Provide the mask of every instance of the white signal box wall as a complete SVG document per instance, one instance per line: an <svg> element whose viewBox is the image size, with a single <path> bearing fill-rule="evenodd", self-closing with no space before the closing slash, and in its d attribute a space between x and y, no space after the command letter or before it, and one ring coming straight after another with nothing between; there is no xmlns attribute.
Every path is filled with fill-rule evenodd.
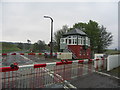
<svg viewBox="0 0 120 90"><path fill-rule="evenodd" d="M65 53L61 52L63 53L58 53L57 58L60 59L72 59L72 53Z"/></svg>
<svg viewBox="0 0 120 90"><path fill-rule="evenodd" d="M57 59L61 59L61 52L57 52Z"/></svg>

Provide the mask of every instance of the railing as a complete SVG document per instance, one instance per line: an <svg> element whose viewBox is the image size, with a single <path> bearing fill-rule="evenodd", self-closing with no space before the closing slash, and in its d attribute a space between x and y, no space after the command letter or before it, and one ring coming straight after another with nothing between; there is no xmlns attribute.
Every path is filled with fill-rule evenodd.
<svg viewBox="0 0 120 90"><path fill-rule="evenodd" d="M68 48L68 51L72 53L74 59L77 59L77 57L74 52L74 51L71 50L73 49Z"/></svg>
<svg viewBox="0 0 120 90"><path fill-rule="evenodd" d="M35 64L19 66L9 67L4 67L0 68L0 70L2 73L2 88L39 88L50 87L54 87L54 85L60 84L64 86L65 84L68 87L72 88L76 88L73 86L69 84L68 81L74 78L84 75L89 74L95 71L96 70L102 70L106 67L103 66L105 65L104 62L106 59L91 59L89 60L82 60L68 61L62 60L61 62L57 62L41 64ZM95 62L97 63L95 67L94 65L94 61ZM99 65L98 61L102 63Z"/></svg>

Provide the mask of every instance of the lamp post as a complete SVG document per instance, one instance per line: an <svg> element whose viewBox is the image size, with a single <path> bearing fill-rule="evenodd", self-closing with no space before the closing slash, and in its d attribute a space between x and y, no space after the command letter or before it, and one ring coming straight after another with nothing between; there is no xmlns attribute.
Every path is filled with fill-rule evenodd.
<svg viewBox="0 0 120 90"><path fill-rule="evenodd" d="M53 35L53 19L49 16L44 16L44 18L47 18L51 19L51 36L50 49L50 54L52 58L53 55L53 37L52 39Z"/></svg>

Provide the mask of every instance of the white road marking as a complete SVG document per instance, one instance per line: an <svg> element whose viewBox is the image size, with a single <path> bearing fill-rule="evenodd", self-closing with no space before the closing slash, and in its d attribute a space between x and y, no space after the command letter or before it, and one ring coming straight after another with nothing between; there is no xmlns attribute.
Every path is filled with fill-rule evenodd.
<svg viewBox="0 0 120 90"><path fill-rule="evenodd" d="M45 70L50 76L54 78L54 75L55 75L60 78L57 79L60 79L65 83L66 87L71 88L78 89L76 87L71 84L70 85L70 81L69 83L68 81L63 79L62 76L58 75L59 74L53 74L55 73L49 70L50 69L45 68Z"/></svg>
<svg viewBox="0 0 120 90"><path fill-rule="evenodd" d="M23 55L21 55L18 53L15 54L19 55L25 59L31 61L34 63L36 62L33 62L34 61L28 58Z"/></svg>
<svg viewBox="0 0 120 90"><path fill-rule="evenodd" d="M94 70L92 71L95 72L99 74L106 75L104 76L112 77L118 79L120 79L120 78L106 73L101 72ZM89 69L87 70L92 70L90 69L86 66L84 67Z"/></svg>
<svg viewBox="0 0 120 90"><path fill-rule="evenodd" d="M103 75L110 77L117 78L115 79L120 79L120 78L109 74L101 72L95 71L96 72Z"/></svg>
<svg viewBox="0 0 120 90"><path fill-rule="evenodd" d="M106 76L111 77L118 79L120 79L120 78L106 73L101 72L94 70L92 71L95 72L99 74L101 74ZM85 68L88 68L90 70L86 65Z"/></svg>
<svg viewBox="0 0 120 90"><path fill-rule="evenodd" d="M69 84L71 83L65 80L64 81L62 77L63 76L61 76L57 74L55 74L58 78L59 76L59 79L63 80L63 83L64 82L66 87L63 88L71 88L78 89L76 87L71 84ZM54 78L54 74L55 73L46 68L46 72L51 76ZM28 58L22 55L19 55L25 59L26 59L31 61L33 61ZM54 64L55 66L56 62L51 62L53 63L48 64L50 63L47 63L48 67L50 64ZM33 67L33 65L25 65L28 67ZM22 68L23 68L23 66L19 67Z"/></svg>

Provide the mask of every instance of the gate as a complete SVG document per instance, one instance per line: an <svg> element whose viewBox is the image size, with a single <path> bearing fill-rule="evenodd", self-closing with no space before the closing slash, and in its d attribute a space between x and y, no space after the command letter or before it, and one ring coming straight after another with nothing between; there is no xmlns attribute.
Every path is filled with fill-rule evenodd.
<svg viewBox="0 0 120 90"><path fill-rule="evenodd" d="M0 72L2 72L2 88L42 88L51 87L53 85L60 84L64 86L65 85L71 88L76 88L69 83L66 81L73 79L77 77L91 73L95 71L101 70L105 69L104 62L105 64L106 59L91 59L89 60L80 60L70 61L62 60L61 62L57 62L41 64L35 64L19 66L9 67L4 67L0 68ZM96 63L95 65L93 64Z"/></svg>
<svg viewBox="0 0 120 90"><path fill-rule="evenodd" d="M48 56L50 56L50 53L3 53L1 54L0 55L1 57L2 55L2 61L1 62L3 66L10 66L12 62L13 63L16 62L20 64L18 65L24 65L24 63L28 62L28 64L31 64L35 62L40 60L40 58L44 59ZM57 54L58 53L53 53L54 58L56 58Z"/></svg>

